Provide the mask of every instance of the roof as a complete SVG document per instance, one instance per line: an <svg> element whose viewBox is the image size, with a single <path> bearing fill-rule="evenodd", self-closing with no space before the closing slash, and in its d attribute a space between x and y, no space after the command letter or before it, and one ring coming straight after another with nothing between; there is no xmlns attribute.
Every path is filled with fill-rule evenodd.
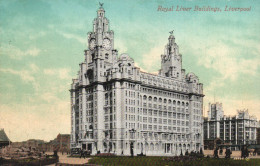
<svg viewBox="0 0 260 166"><path fill-rule="evenodd" d="M0 129L0 142L9 142L10 141L5 132L4 129Z"/></svg>

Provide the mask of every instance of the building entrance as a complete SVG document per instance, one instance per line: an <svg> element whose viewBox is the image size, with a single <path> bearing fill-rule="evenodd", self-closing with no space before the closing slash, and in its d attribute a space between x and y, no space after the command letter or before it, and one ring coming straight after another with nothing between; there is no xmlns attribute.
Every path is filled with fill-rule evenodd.
<svg viewBox="0 0 260 166"><path fill-rule="evenodd" d="M82 149L85 150L86 150L86 144L82 144Z"/></svg>
<svg viewBox="0 0 260 166"><path fill-rule="evenodd" d="M165 153L171 153L171 147L169 143L166 143L165 146Z"/></svg>
<svg viewBox="0 0 260 166"><path fill-rule="evenodd" d="M89 152L92 153L92 144L88 144L87 150L91 151Z"/></svg>

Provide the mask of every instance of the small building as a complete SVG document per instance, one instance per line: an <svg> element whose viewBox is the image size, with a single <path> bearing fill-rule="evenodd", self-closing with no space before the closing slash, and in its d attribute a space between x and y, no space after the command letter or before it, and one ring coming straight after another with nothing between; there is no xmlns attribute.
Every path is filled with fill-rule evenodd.
<svg viewBox="0 0 260 166"><path fill-rule="evenodd" d="M4 147L10 144L11 142L7 135L6 134L4 130L5 129L0 129L0 148Z"/></svg>

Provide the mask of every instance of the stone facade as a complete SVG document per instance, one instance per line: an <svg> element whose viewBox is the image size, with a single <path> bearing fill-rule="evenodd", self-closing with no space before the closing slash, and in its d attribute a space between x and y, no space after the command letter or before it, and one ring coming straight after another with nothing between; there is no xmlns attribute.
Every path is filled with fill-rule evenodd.
<svg viewBox="0 0 260 166"><path fill-rule="evenodd" d="M169 36L167 45L165 47L164 53L161 57L161 68L158 75L140 71L140 68L136 67L133 59L126 54L118 55L118 51L114 47L114 32L109 29L109 21L105 16L105 12L102 6L97 10L97 16L93 22L93 31L88 34L88 48L85 52L85 60L78 66L80 67L77 78L73 79L70 91L71 95L71 148L75 147L79 147L90 150L92 154L108 152L116 153L118 155L130 155L130 148L133 148L134 155L141 153L148 155L180 155L181 151L198 151L203 145L202 117L203 99L203 84L199 83L198 77L192 73L185 74L185 70L182 67L182 56L179 52L178 46L173 35Z"/></svg>
<svg viewBox="0 0 260 166"><path fill-rule="evenodd" d="M258 124L257 131L257 144L260 145L260 128ZM260 124L260 123L259 122L259 124Z"/></svg>
<svg viewBox="0 0 260 166"><path fill-rule="evenodd" d="M219 143L229 145L233 145L238 148L242 145L251 144L256 144L256 129L258 125L258 122L255 116L250 116L248 112L248 110L238 110L236 116L225 116L224 113L223 108L221 103L212 103L214 104L209 103L209 107L208 116L207 118L204 118L204 141L209 142L207 141L212 140L220 139ZM207 146L206 143L205 146Z"/></svg>

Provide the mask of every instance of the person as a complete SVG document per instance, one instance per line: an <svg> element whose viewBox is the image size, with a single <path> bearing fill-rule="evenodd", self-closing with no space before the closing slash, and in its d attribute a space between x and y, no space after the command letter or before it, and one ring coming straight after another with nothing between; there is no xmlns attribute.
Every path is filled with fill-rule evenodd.
<svg viewBox="0 0 260 166"><path fill-rule="evenodd" d="M214 151L214 158L219 158L218 153L218 149L217 147Z"/></svg>
<svg viewBox="0 0 260 166"><path fill-rule="evenodd" d="M255 157L256 155L256 149L254 149L253 154Z"/></svg>
<svg viewBox="0 0 260 166"><path fill-rule="evenodd" d="M182 150L181 148L181 152L180 156L183 156Z"/></svg>
<svg viewBox="0 0 260 166"><path fill-rule="evenodd" d="M80 158L83 157L84 157L85 160L85 155L83 150L81 148L80 153Z"/></svg>
<svg viewBox="0 0 260 166"><path fill-rule="evenodd" d="M200 154L203 155L204 155L202 148L200 148Z"/></svg>
<svg viewBox="0 0 260 166"><path fill-rule="evenodd" d="M241 150L241 158L245 158L245 153L244 155L245 150L244 152L244 147L242 147Z"/></svg>
<svg viewBox="0 0 260 166"><path fill-rule="evenodd" d="M220 152L219 152L221 156L223 154L223 150L224 149L220 148Z"/></svg>
<svg viewBox="0 0 260 166"><path fill-rule="evenodd" d="M189 155L188 150L186 150L185 155L186 156L188 156Z"/></svg>
<svg viewBox="0 0 260 166"><path fill-rule="evenodd" d="M230 148L226 149L225 155L226 154L225 158L230 158L232 153L230 149L228 149Z"/></svg>
<svg viewBox="0 0 260 166"><path fill-rule="evenodd" d="M245 158L249 157L249 152L246 146L245 150L244 154L245 152Z"/></svg>

